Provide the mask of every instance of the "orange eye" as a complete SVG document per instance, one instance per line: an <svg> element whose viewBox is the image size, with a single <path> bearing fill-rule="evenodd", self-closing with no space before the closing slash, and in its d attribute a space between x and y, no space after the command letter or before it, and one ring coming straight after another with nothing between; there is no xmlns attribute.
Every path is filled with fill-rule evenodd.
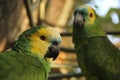
<svg viewBox="0 0 120 80"><path fill-rule="evenodd" d="M92 12L88 15L92 18L93 17L93 13Z"/></svg>

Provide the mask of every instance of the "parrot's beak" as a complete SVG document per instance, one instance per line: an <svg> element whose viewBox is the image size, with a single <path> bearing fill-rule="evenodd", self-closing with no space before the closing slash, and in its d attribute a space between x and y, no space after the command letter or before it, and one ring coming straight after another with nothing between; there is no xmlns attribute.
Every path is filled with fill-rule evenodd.
<svg viewBox="0 0 120 80"><path fill-rule="evenodd" d="M83 12L81 11L75 11L74 14L74 26L80 27L81 28L84 24L85 20L83 16Z"/></svg>
<svg viewBox="0 0 120 80"><path fill-rule="evenodd" d="M49 47L47 52L45 56L46 59L46 57L49 58L53 58L54 61L57 57L58 57L60 49L59 48L57 45L53 45Z"/></svg>

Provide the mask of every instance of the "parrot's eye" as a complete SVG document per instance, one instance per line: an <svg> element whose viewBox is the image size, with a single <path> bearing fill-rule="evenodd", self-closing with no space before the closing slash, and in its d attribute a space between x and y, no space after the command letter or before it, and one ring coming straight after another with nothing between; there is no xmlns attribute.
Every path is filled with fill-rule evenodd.
<svg viewBox="0 0 120 80"><path fill-rule="evenodd" d="M40 38L42 40L46 40L46 37L43 35L41 35Z"/></svg>
<svg viewBox="0 0 120 80"><path fill-rule="evenodd" d="M92 18L93 17L93 13L92 12L88 15Z"/></svg>

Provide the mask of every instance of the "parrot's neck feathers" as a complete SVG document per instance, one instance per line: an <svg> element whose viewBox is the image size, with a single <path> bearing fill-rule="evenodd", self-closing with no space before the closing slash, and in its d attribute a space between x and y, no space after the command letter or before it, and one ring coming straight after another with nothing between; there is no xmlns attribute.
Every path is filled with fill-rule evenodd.
<svg viewBox="0 0 120 80"><path fill-rule="evenodd" d="M30 46L30 41L29 36L33 34L39 29L41 28L38 26L37 27L33 27L27 30L20 35L17 41L14 42L13 47L14 50L20 52L30 52L31 47Z"/></svg>
<svg viewBox="0 0 120 80"><path fill-rule="evenodd" d="M102 29L101 27L93 25L89 26L85 26L85 31L88 39L89 38L102 36L106 36L106 34Z"/></svg>
<svg viewBox="0 0 120 80"><path fill-rule="evenodd" d="M86 44L86 41L90 38L98 37L102 37L103 35L103 37L107 35L106 34L102 29L103 28L93 25L91 25L87 26L89 25L84 25L81 29L77 29L80 27L74 26L73 29L73 41L76 45L77 44L81 42L85 42Z"/></svg>
<svg viewBox="0 0 120 80"><path fill-rule="evenodd" d="M21 39L20 39L16 41L15 42L12 49L18 52L24 52L29 53L30 51L30 43L29 45L30 41L29 41L23 36L22 35Z"/></svg>

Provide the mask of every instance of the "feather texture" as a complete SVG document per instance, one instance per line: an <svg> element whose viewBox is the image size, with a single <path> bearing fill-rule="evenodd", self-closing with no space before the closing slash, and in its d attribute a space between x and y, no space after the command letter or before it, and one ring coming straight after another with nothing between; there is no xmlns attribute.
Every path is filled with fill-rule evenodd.
<svg viewBox="0 0 120 80"><path fill-rule="evenodd" d="M87 78L87 80L120 80L120 50L113 45L106 36L105 32L104 32L100 26L97 26L101 23L97 21L97 20L95 12L90 6L86 5L83 5L81 6L75 10L74 17L73 35L73 43L75 44L75 48L79 65L82 70L82 72ZM82 19L80 19L81 17L82 15Z"/></svg>
<svg viewBox="0 0 120 80"><path fill-rule="evenodd" d="M47 80L47 77L50 70L50 65L47 61L46 62L44 58L39 58L38 60L38 58L28 54L23 53L19 53L15 51L11 50L13 51L7 51L3 53L0 54L0 80Z"/></svg>

